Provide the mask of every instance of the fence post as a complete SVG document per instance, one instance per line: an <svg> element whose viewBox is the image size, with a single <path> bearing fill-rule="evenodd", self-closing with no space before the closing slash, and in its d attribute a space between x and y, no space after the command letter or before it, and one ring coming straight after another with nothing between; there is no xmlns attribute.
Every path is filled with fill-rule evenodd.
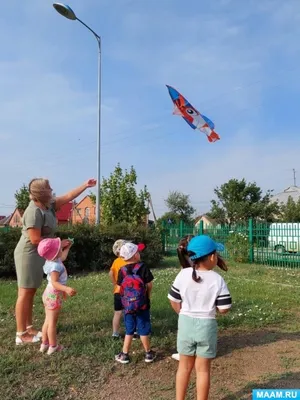
<svg viewBox="0 0 300 400"><path fill-rule="evenodd" d="M202 220L201 219L199 226L199 235L203 235L204 231L204 224Z"/></svg>
<svg viewBox="0 0 300 400"><path fill-rule="evenodd" d="M179 228L179 232L180 240L183 236L183 222L184 221L180 220Z"/></svg>
<svg viewBox="0 0 300 400"><path fill-rule="evenodd" d="M253 220L251 217L248 222L248 230L249 248L249 262L252 263L254 262L254 256L253 241L254 243L253 236Z"/></svg>
<svg viewBox="0 0 300 400"><path fill-rule="evenodd" d="M163 253L165 256L166 252L166 226L165 221L162 221L162 227L161 236L161 240Z"/></svg>

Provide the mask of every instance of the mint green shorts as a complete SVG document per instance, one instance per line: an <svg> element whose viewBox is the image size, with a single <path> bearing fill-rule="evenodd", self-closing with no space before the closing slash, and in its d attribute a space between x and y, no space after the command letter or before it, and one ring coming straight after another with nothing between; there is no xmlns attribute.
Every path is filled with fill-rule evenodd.
<svg viewBox="0 0 300 400"><path fill-rule="evenodd" d="M179 354L190 356L197 356L205 358L215 358L217 350L217 323L216 319L193 318L185 315L180 314L178 322L177 347L177 350Z"/></svg>

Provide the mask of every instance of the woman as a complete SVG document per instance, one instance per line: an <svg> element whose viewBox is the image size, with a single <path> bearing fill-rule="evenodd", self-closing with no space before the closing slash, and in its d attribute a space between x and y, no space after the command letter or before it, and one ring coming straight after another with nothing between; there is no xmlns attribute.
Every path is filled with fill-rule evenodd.
<svg viewBox="0 0 300 400"><path fill-rule="evenodd" d="M96 180L91 179L79 187L71 191L65 195L54 199L52 195L52 189L47 179L38 178L31 181L29 185L29 192L31 201L24 213L23 218L23 225L21 237L16 247L14 254L18 286L18 297L15 308L17 329L16 336L16 344L20 345L28 343L34 343L40 341L41 333L33 328L32 320L33 302L37 289L41 286L43 278L43 265L45 260L38 255L37 246L42 239L54 237L56 226L56 218L55 211L65 204L75 199L87 189L96 186ZM70 244L68 240L62 240L62 247L65 248Z"/></svg>

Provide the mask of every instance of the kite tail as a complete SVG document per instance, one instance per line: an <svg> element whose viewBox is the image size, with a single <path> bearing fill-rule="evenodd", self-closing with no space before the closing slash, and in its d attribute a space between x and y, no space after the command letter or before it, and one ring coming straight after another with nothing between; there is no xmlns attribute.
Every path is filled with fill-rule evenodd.
<svg viewBox="0 0 300 400"><path fill-rule="evenodd" d="M210 135L207 136L209 142L217 142L215 141L220 140L220 136L214 131L213 130L210 134Z"/></svg>

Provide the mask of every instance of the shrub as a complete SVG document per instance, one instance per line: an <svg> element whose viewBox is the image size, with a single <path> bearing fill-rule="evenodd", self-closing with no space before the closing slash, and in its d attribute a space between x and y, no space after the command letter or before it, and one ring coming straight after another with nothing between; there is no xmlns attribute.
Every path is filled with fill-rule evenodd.
<svg viewBox="0 0 300 400"><path fill-rule="evenodd" d="M65 264L70 274L92 271L98 271L108 269L111 265L115 257L112 251L112 247L115 240L122 238L136 242L134 243L143 242L147 246L142 255L142 260L151 268L155 268L161 260L163 255L160 230L141 226L136 227L126 224L120 224L107 227L83 224L79 224L71 227L59 227L56 234L63 239L70 237L74 238L74 245L72 246ZM6 232L0 230L0 277L15 275L15 271L13 253L20 236L20 229L14 228Z"/></svg>
<svg viewBox="0 0 300 400"><path fill-rule="evenodd" d="M226 248L228 252L228 259L236 262L245 263L249 262L249 258L250 246L247 234L245 234L237 232L231 232L228 237L226 244Z"/></svg>

